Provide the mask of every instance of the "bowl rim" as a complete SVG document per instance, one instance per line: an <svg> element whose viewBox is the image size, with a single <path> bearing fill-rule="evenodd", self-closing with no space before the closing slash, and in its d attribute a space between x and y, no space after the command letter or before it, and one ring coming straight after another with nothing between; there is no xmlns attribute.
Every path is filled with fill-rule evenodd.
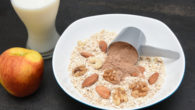
<svg viewBox="0 0 195 110"><path fill-rule="evenodd" d="M65 32L68 29L74 24L79 21L87 19L96 17L113 16L133 16L149 19L154 20L161 23L162 24L173 34L176 39L174 39L178 42L178 46L179 44L181 51L181 55L182 53L181 57L183 57L183 71L180 73L182 73L182 77L180 81L177 85L176 88L163 98L162 99L155 102L151 104L149 104L143 107L139 107L133 108L134 110L147 108L159 103L167 99L175 93L179 88L184 78L186 63L185 59L185 55L182 47L178 39L171 29L164 23L161 21L154 18L143 16L131 14L101 14L99 15L95 15L81 18L71 23L64 31L61 35L62 36ZM55 47L54 50L52 58L52 67L54 76L57 83L60 87L65 93L66 94L70 97L79 102L82 104L87 105L87 106L99 109L106 109L101 106L100 106L89 104L76 98L72 95L70 94L60 85L59 80L56 74L55 73L56 71L54 65L55 67L55 60L54 60L56 56L56 49L58 46L59 42L57 42ZM61 37L60 37L58 41L61 41L59 40L63 38ZM124 108L124 110L128 109L129 108Z"/></svg>

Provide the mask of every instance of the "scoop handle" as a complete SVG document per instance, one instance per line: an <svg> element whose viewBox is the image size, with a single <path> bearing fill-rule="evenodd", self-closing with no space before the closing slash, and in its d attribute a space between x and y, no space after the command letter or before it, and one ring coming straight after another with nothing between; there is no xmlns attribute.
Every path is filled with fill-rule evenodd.
<svg viewBox="0 0 195 110"><path fill-rule="evenodd" d="M173 59L177 59L181 56L180 55L178 52L170 50L164 49L159 48L146 45L142 45L141 48L142 55L147 56L157 56L169 58Z"/></svg>

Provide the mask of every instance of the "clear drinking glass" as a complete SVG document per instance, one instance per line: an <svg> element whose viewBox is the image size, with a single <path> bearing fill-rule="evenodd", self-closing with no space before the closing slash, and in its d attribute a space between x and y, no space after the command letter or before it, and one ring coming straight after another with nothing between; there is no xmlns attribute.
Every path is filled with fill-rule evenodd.
<svg viewBox="0 0 195 110"><path fill-rule="evenodd" d="M44 59L47 59L52 57L53 50L59 37L59 35L56 30L55 24L56 16L58 11L60 0L11 0L11 3L13 7L17 14L24 24L26 26L28 34L28 38L26 46L28 48L33 49L41 53Z"/></svg>

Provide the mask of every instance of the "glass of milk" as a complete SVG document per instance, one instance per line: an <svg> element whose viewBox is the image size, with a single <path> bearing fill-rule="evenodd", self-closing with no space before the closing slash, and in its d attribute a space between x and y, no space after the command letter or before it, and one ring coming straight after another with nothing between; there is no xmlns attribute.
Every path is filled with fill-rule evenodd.
<svg viewBox="0 0 195 110"><path fill-rule="evenodd" d="M58 11L60 0L11 0L11 3L17 14L26 26L28 34L27 47L28 48L33 49L41 53L44 59L47 59L52 57L53 50L57 41L59 37L59 35L56 30L55 23L56 16Z"/></svg>

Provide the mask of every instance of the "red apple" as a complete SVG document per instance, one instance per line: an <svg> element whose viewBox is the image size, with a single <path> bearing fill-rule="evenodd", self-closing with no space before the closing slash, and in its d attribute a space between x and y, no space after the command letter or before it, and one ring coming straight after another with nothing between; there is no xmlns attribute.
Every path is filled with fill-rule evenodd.
<svg viewBox="0 0 195 110"><path fill-rule="evenodd" d="M22 97L30 95L36 91L39 87L42 78L44 62L42 56L37 51L23 48L17 47L13 47L15 48L11 48L3 52L0 56L0 82L3 87L11 94L17 97Z"/></svg>

